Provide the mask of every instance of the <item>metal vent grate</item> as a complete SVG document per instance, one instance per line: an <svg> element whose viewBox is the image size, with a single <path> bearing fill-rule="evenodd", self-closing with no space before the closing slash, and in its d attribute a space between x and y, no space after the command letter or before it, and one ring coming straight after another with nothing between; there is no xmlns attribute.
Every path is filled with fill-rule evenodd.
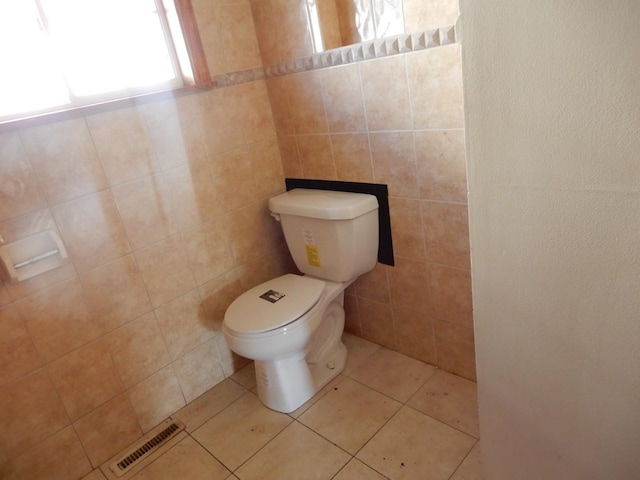
<svg viewBox="0 0 640 480"><path fill-rule="evenodd" d="M138 447L133 446L135 449L119 460L112 462L109 466L113 473L117 476L121 476L132 467L138 463L185 428L184 424L177 422L172 422L165 428L150 439Z"/></svg>

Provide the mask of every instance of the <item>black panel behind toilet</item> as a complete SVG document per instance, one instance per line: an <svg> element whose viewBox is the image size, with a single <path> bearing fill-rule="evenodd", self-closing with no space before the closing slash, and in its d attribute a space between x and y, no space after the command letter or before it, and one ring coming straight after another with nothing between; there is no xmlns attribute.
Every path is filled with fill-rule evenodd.
<svg viewBox="0 0 640 480"><path fill-rule="evenodd" d="M379 235L378 262L392 266L394 265L394 260L388 197L388 189L386 184L380 184L353 182L307 179L285 178L285 185L287 191L297 188L338 191L357 193L370 194L377 197L379 208L378 212L379 218Z"/></svg>

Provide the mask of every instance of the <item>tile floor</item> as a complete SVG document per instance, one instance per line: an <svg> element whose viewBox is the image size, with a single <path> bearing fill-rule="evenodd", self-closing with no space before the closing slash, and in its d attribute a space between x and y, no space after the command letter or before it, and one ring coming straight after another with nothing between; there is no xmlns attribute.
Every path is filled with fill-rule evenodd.
<svg viewBox="0 0 640 480"><path fill-rule="evenodd" d="M323 479L346 480L446 480L479 480L481 476L476 387L474 383L354 336L344 335L350 356L344 372L295 412L284 414L269 410L260 403L255 392L255 379L252 364L239 371L172 416L186 424L186 429L161 450L120 478L139 480L185 479L194 480L290 480ZM114 477L105 465L86 476L83 480L101 480Z"/></svg>

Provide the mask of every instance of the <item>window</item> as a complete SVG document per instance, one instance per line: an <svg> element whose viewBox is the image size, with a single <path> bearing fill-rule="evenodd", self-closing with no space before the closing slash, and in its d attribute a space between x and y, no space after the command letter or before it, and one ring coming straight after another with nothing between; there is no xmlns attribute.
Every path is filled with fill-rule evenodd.
<svg viewBox="0 0 640 480"><path fill-rule="evenodd" d="M188 86L208 86L210 81L191 6L190 0L1 0L0 8L0 122L7 121L161 91L171 90Z"/></svg>

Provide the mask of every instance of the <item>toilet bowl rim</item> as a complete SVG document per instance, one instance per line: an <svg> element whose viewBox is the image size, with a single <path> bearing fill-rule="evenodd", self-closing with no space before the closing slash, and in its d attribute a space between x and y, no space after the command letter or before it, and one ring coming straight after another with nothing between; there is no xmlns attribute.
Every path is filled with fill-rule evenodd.
<svg viewBox="0 0 640 480"><path fill-rule="evenodd" d="M245 340L248 339L261 339L284 335L289 331L292 331L309 323L314 317L323 313L331 302L341 294L352 282L341 283L325 280L326 286L319 299L313 306L299 317L292 321L286 324L271 330L253 333L238 332L232 329L223 321L222 329L224 334L233 337Z"/></svg>

